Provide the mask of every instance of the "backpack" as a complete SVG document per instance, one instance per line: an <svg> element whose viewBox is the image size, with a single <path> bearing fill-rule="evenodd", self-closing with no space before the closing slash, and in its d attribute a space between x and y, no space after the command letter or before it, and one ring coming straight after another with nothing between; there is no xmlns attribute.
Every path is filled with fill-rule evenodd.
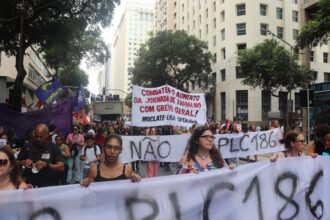
<svg viewBox="0 0 330 220"><path fill-rule="evenodd" d="M93 146L95 155L97 158L97 145L95 145ZM86 156L87 148L88 148L87 145L84 147L84 156Z"/></svg>

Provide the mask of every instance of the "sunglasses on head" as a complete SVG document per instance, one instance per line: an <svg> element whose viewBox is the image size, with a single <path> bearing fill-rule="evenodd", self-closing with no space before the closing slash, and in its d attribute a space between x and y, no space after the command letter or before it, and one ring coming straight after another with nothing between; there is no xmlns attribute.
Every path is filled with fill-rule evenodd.
<svg viewBox="0 0 330 220"><path fill-rule="evenodd" d="M0 166L6 166L8 163L8 159L0 159Z"/></svg>

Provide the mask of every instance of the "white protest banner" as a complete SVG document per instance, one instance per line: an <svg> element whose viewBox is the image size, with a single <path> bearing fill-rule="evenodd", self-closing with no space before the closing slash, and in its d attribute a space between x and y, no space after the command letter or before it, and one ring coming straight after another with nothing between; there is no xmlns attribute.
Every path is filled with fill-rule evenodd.
<svg viewBox="0 0 330 220"><path fill-rule="evenodd" d="M189 127L195 124L206 124L206 106L204 94L200 93L186 93L167 85L159 87L153 88L146 88L137 86L133 86L132 109L132 125L135 126L145 127L152 126L172 125Z"/></svg>
<svg viewBox="0 0 330 220"><path fill-rule="evenodd" d="M172 162L178 162L187 148L190 135L168 135L166 136L122 136L123 142L123 150L120 156L120 161L126 163L138 160L149 161ZM276 152L283 151L284 149L283 145L279 143L279 138L281 134L280 129L276 129L272 130L259 132L252 132L243 134L221 134L215 135L216 139L214 141L215 145L221 152L224 158L242 157Z"/></svg>
<svg viewBox="0 0 330 220"><path fill-rule="evenodd" d="M0 139L0 148L4 147L5 145L6 147L7 140L5 139Z"/></svg>
<svg viewBox="0 0 330 220"><path fill-rule="evenodd" d="M197 174L186 174L143 179L138 183L132 183L128 180L94 183L87 189L77 185L44 188L21 191L0 191L0 219L10 220L23 219L36 220L40 219L63 220L79 219L83 220L98 219L131 220L138 219L161 220L183 219L196 220L222 219L229 220L276 220L281 219L313 220L319 219L330 220L330 157L319 157L315 158L308 157L282 158L273 163L266 161L242 165L233 170L226 168L215 171Z"/></svg>

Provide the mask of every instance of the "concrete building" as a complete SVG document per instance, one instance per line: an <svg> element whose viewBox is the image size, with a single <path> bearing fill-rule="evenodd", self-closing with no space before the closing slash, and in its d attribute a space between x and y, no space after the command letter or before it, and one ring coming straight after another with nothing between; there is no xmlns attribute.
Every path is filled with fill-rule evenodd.
<svg viewBox="0 0 330 220"><path fill-rule="evenodd" d="M173 15L174 5L174 0L158 0L156 1L155 10L155 30L156 32L160 31L169 30L173 30L174 26L173 19L174 19Z"/></svg>
<svg viewBox="0 0 330 220"><path fill-rule="evenodd" d="M120 95L121 99L125 97L127 93L131 91L131 83L132 75L129 74L129 68L134 67L134 61L137 57L137 53L140 47L148 38L148 34L154 30L154 5L151 0L150 3L140 3L137 1L128 1L125 6L120 22L116 30L113 42L111 62L110 85L110 93Z"/></svg>
<svg viewBox="0 0 330 220"><path fill-rule="evenodd" d="M105 93L105 75L106 69L101 69L103 70L100 70L97 77L98 93L98 94L102 94Z"/></svg>
<svg viewBox="0 0 330 220"><path fill-rule="evenodd" d="M237 116L249 121L259 122L268 120L268 112L278 112L282 109L285 109L281 102L285 95L285 91L279 92L280 98L273 97L257 88L255 89L241 84L241 79L239 70L236 63L237 55L238 50L250 48L271 36L260 29L267 29L292 45L295 45L295 39L305 21L302 17L302 11L311 5L316 1L298 0L285 0L270 1L262 0L258 1L242 0L200 0L196 1L182 0L173 0L173 13L168 10L163 12L173 16L173 30L186 30L190 35L194 35L200 39L207 42L209 50L215 57L215 61L212 66L213 74L212 76L216 79L213 88L211 87L207 95L207 100L209 100L208 111L208 116L210 119L223 120ZM321 47L313 48L312 61L309 66L316 71L316 81L320 82L325 80L329 80L330 74L326 73L326 69L330 69L328 58L329 47L325 45ZM298 110L299 106L299 95L298 91L294 91L292 97L295 101L294 102L293 110ZM287 45L278 40L280 44L290 49ZM164 1L158 0L156 5L160 5ZM162 25L155 26L161 30ZM168 9L171 7L159 7L164 9ZM161 11L156 13L161 15ZM162 19L156 18L157 21Z"/></svg>
<svg viewBox="0 0 330 220"><path fill-rule="evenodd" d="M110 81L111 65L110 60L108 60L105 64L105 68L104 66L105 72L105 91L106 95L109 95L110 91L109 92L110 86ZM107 47L108 47L110 54L112 54L111 50L112 46L110 43Z"/></svg>
<svg viewBox="0 0 330 220"><path fill-rule="evenodd" d="M24 64L24 68L27 72L26 76L23 83L22 106L22 111L32 110L37 108L38 99L34 93L34 90L38 88L42 84L52 79L53 73L51 70L49 70L45 64L36 52L30 47L25 51ZM0 52L0 103L4 103L8 101L11 92L14 86L14 82L17 75L17 71L15 67L16 61L14 56L7 57L4 52Z"/></svg>

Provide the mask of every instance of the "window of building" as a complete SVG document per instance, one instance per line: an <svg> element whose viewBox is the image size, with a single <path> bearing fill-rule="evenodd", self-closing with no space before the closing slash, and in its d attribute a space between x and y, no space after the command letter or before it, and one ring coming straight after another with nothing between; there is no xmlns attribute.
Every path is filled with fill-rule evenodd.
<svg viewBox="0 0 330 220"><path fill-rule="evenodd" d="M217 61L217 53L214 53L214 63L218 62Z"/></svg>
<svg viewBox="0 0 330 220"><path fill-rule="evenodd" d="M221 32L221 40L224 41L225 39L225 29L222 29Z"/></svg>
<svg viewBox="0 0 330 220"><path fill-rule="evenodd" d="M311 71L311 73L313 81L316 81L318 78L318 72L316 71Z"/></svg>
<svg viewBox="0 0 330 220"><path fill-rule="evenodd" d="M295 105L294 108L296 113L300 108L300 92L295 92L294 97L294 101Z"/></svg>
<svg viewBox="0 0 330 220"><path fill-rule="evenodd" d="M329 53L325 52L323 54L323 63L328 63L328 54Z"/></svg>
<svg viewBox="0 0 330 220"><path fill-rule="evenodd" d="M221 50L222 59L225 60L226 58L226 50L227 49L223 48Z"/></svg>
<svg viewBox="0 0 330 220"><path fill-rule="evenodd" d="M329 82L330 80L330 72L324 72L324 80L325 82Z"/></svg>
<svg viewBox="0 0 330 220"><path fill-rule="evenodd" d="M265 4L260 4L260 15L265 16L267 16L267 5Z"/></svg>
<svg viewBox="0 0 330 220"><path fill-rule="evenodd" d="M314 60L314 51L310 51L309 54L310 52L310 61L313 62Z"/></svg>
<svg viewBox="0 0 330 220"><path fill-rule="evenodd" d="M261 23L260 26L260 34L264 36L266 36L267 35L268 25L269 24Z"/></svg>
<svg viewBox="0 0 330 220"><path fill-rule="evenodd" d="M205 15L207 19L208 17L208 8L205 9Z"/></svg>
<svg viewBox="0 0 330 220"><path fill-rule="evenodd" d="M282 112L286 112L287 100L288 92L279 92L278 95L279 95L278 99L279 111Z"/></svg>
<svg viewBox="0 0 330 220"><path fill-rule="evenodd" d="M276 15L277 19L283 19L283 9L278 7L276 9Z"/></svg>
<svg viewBox="0 0 330 220"><path fill-rule="evenodd" d="M237 35L246 35L246 23L238 23L240 24L236 24L237 31Z"/></svg>
<svg viewBox="0 0 330 220"><path fill-rule="evenodd" d="M182 11L184 11L184 4L182 4Z"/></svg>
<svg viewBox="0 0 330 220"><path fill-rule="evenodd" d="M298 22L298 11L292 10L292 19L294 22Z"/></svg>
<svg viewBox="0 0 330 220"><path fill-rule="evenodd" d="M223 11L225 10L221 11L220 16L222 22L225 21L225 11Z"/></svg>
<svg viewBox="0 0 330 220"><path fill-rule="evenodd" d="M277 27L277 36L282 39L283 37L283 27Z"/></svg>
<svg viewBox="0 0 330 220"><path fill-rule="evenodd" d="M295 29L293 29L293 39L296 40L299 33L299 30Z"/></svg>
<svg viewBox="0 0 330 220"><path fill-rule="evenodd" d="M195 88L195 81L191 81L192 89L193 91Z"/></svg>
<svg viewBox="0 0 330 220"><path fill-rule="evenodd" d="M237 5L236 6L237 16L242 16L246 14L246 8L245 4L239 4Z"/></svg>
<svg viewBox="0 0 330 220"><path fill-rule="evenodd" d="M206 34L208 34L209 29L208 28L208 24L206 24Z"/></svg>
<svg viewBox="0 0 330 220"><path fill-rule="evenodd" d="M213 11L216 11L216 1L214 1L213 4Z"/></svg>
<svg viewBox="0 0 330 220"><path fill-rule="evenodd" d="M195 28L195 20L193 20L193 28Z"/></svg>
<svg viewBox="0 0 330 220"><path fill-rule="evenodd" d="M182 18L182 24L184 24L184 15Z"/></svg>
<svg viewBox="0 0 330 220"><path fill-rule="evenodd" d="M199 24L201 24L201 15L199 15Z"/></svg>
<svg viewBox="0 0 330 220"><path fill-rule="evenodd" d="M298 2L298 0L292 0L293 5L294 4L297 4ZM307 0L305 0L305 1L306 1Z"/></svg>
<svg viewBox="0 0 330 220"><path fill-rule="evenodd" d="M220 95L220 97L221 101L220 99L221 107L221 120L224 121L226 120L226 94L225 92L221 92Z"/></svg>
<svg viewBox="0 0 330 220"><path fill-rule="evenodd" d="M236 116L244 120L248 120L248 90L237 90L236 93Z"/></svg>
<svg viewBox="0 0 330 220"><path fill-rule="evenodd" d="M199 39L201 39L201 30L199 30Z"/></svg>
<svg viewBox="0 0 330 220"><path fill-rule="evenodd" d="M221 81L225 81L226 79L226 69L223 69L220 71L221 75Z"/></svg>
<svg viewBox="0 0 330 220"><path fill-rule="evenodd" d="M216 18L214 18L213 21L213 28L216 29Z"/></svg>
<svg viewBox="0 0 330 220"><path fill-rule="evenodd" d="M213 46L216 46L216 43L217 39L215 34L213 37Z"/></svg>
<svg viewBox="0 0 330 220"><path fill-rule="evenodd" d="M262 107L262 121L267 121L268 119L268 112L272 111L271 110L271 93L268 91L264 91L263 89L262 94L262 98L261 96L262 100L261 99Z"/></svg>
<svg viewBox="0 0 330 220"><path fill-rule="evenodd" d="M239 66L237 66L235 67L236 77L237 79L242 78L243 78L242 73L242 72Z"/></svg>
<svg viewBox="0 0 330 220"><path fill-rule="evenodd" d="M240 43L238 44L237 45L237 51L246 49L246 43Z"/></svg>

